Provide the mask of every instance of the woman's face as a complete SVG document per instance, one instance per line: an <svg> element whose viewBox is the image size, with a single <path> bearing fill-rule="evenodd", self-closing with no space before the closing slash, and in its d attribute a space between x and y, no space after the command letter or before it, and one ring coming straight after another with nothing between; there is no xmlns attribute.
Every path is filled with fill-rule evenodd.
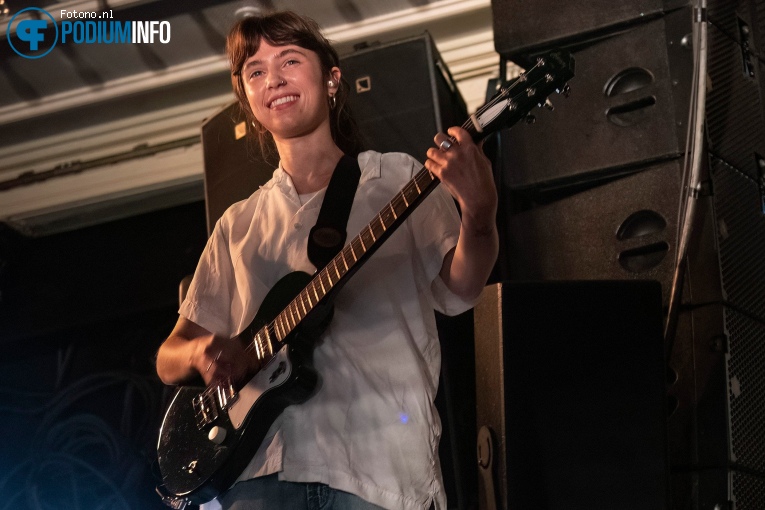
<svg viewBox="0 0 765 510"><path fill-rule="evenodd" d="M246 60L242 68L241 75L246 96L255 118L273 135L276 141L305 136L321 128L326 128L329 132L329 108L328 99L336 90L336 86L329 86L328 82L339 83L340 71L336 66L331 70L331 74L325 76L321 69L319 57L315 52L295 45L273 46L263 39L257 52Z"/></svg>

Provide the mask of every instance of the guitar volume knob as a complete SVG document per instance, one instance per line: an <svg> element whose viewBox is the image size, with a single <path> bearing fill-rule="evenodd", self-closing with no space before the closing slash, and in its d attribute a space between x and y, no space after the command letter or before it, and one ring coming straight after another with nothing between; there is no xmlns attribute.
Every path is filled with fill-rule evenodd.
<svg viewBox="0 0 765 510"><path fill-rule="evenodd" d="M226 429L218 426L213 426L208 433L208 439L214 443L219 445L223 443L227 434Z"/></svg>

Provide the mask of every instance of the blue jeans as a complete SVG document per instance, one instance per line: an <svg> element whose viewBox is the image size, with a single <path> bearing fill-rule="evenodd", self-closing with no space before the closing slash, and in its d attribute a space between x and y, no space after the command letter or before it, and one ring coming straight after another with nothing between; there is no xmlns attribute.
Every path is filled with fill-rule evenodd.
<svg viewBox="0 0 765 510"><path fill-rule="evenodd" d="M331 488L325 484L315 483L301 483L278 481L278 475L274 474L237 483L229 490L218 498L223 510L383 510L382 507L369 503L359 497L352 494Z"/></svg>

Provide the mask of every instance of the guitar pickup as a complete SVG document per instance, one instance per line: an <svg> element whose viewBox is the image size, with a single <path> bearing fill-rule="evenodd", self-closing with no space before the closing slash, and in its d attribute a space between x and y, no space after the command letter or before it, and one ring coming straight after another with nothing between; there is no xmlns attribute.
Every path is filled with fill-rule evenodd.
<svg viewBox="0 0 765 510"><path fill-rule="evenodd" d="M194 398L193 403L198 429L201 430L214 423L219 417L221 412L226 411L236 400L238 395L230 378L222 383L209 387Z"/></svg>
<svg viewBox="0 0 765 510"><path fill-rule="evenodd" d="M230 379L226 379L225 383L215 386L218 404L221 410L226 410L236 401L238 394L233 385Z"/></svg>
<svg viewBox="0 0 765 510"><path fill-rule="evenodd" d="M214 398L214 394L210 393L209 389L197 395L194 399L193 403L198 429L201 430L210 425L219 418L219 408Z"/></svg>

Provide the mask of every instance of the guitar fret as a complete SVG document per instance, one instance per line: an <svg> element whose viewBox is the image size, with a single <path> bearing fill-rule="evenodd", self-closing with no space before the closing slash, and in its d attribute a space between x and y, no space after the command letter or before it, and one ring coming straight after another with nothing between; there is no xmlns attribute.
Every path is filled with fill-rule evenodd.
<svg viewBox="0 0 765 510"><path fill-rule="evenodd" d="M318 276L318 280L322 290L322 297L326 295L327 293L327 292L324 286L323 282L321 278L321 271Z"/></svg>
<svg viewBox="0 0 765 510"><path fill-rule="evenodd" d="M303 296L302 291L298 296L300 304L301 304L303 310L304 316L308 314L308 310L306 309L305 302L302 296Z"/></svg>
<svg viewBox="0 0 765 510"><path fill-rule="evenodd" d="M270 345L272 345L269 329L267 324L263 329L264 331L264 333L269 344Z"/></svg>
<svg viewBox="0 0 765 510"><path fill-rule="evenodd" d="M411 182L413 182L416 188L418 193L421 194L422 194L422 190L420 188L418 182L417 184L417 179L415 176L415 179Z"/></svg>
<svg viewBox="0 0 765 510"><path fill-rule="evenodd" d="M276 341L279 341L279 338L278 325L275 318L272 324L272 332L273 336Z"/></svg>
<svg viewBox="0 0 765 510"><path fill-rule="evenodd" d="M407 203L407 207L410 207L411 205L416 199L418 195L416 187L416 183L412 182L404 189L405 197L405 202Z"/></svg>
<svg viewBox="0 0 765 510"><path fill-rule="evenodd" d="M371 224L368 227L370 236L371 236L373 240L373 244L377 240L375 235L374 234Z"/></svg>
<svg viewBox="0 0 765 510"><path fill-rule="evenodd" d="M313 289L317 304L320 300L315 284L315 281L313 281L310 286Z"/></svg>
<svg viewBox="0 0 765 510"><path fill-rule="evenodd" d="M261 359L265 358L266 354L266 351L263 338L265 331L264 329L261 329L256 336L257 340L258 349L260 353L259 358Z"/></svg>
<svg viewBox="0 0 765 510"><path fill-rule="evenodd" d="M407 202L402 193L400 193L390 204L395 219L398 219L399 214L403 213L407 206ZM400 208L400 210L396 209Z"/></svg>
<svg viewBox="0 0 765 510"><path fill-rule="evenodd" d="M367 249L364 243L362 236L359 236L358 238L360 242L364 252L366 252Z"/></svg>
<svg viewBox="0 0 765 510"><path fill-rule="evenodd" d="M398 216L396 212L392 202L388 204L395 221L398 217ZM387 227L386 228L387 230Z"/></svg>
<svg viewBox="0 0 765 510"><path fill-rule="evenodd" d="M376 219L370 224L371 235L376 243L377 239L382 236L385 231L381 221L382 220Z"/></svg>
<svg viewBox="0 0 765 510"><path fill-rule="evenodd" d="M399 193L399 195L404 202L406 207L410 206L409 205L409 202L408 202L404 193L402 189L402 192Z"/></svg>
<svg viewBox="0 0 765 510"><path fill-rule="evenodd" d="M278 316L277 316L275 321L277 337L280 341L283 341L285 337L283 329L283 325L281 323L281 315L280 315Z"/></svg>
<svg viewBox="0 0 765 510"><path fill-rule="evenodd" d="M333 265L338 278L338 282L341 278L341 276L338 269L337 262L337 257L335 257L332 262L333 262Z"/></svg>
<svg viewBox="0 0 765 510"><path fill-rule="evenodd" d="M256 353L256 357L259 359L262 359L262 349L260 343L260 333L259 333L255 335L254 340L254 345Z"/></svg>
<svg viewBox="0 0 765 510"><path fill-rule="evenodd" d="M293 311L291 303L287 308L288 314L288 316L291 322L290 326L293 330L296 326L298 321L296 319Z"/></svg>
<svg viewBox="0 0 765 510"><path fill-rule="evenodd" d="M429 172L423 171L415 176L415 181L418 185L418 189L420 189L420 184L424 188L433 181L433 176ZM419 192L422 193L422 191Z"/></svg>
<svg viewBox="0 0 765 510"><path fill-rule="evenodd" d="M309 308L313 308L314 305L311 299L310 291L309 290L307 286L304 290L306 296L308 300L309 306Z"/></svg>
<svg viewBox="0 0 765 510"><path fill-rule="evenodd" d="M351 253L354 259L354 263L358 261L358 257L356 255L355 251L353 247L353 239L349 245Z"/></svg>
<svg viewBox="0 0 765 510"><path fill-rule="evenodd" d="M303 318L300 313L300 310L299 310L297 301L293 300L290 305L291 309L293 309L294 317L296 317L296 326Z"/></svg>
<svg viewBox="0 0 765 510"><path fill-rule="evenodd" d="M345 270L346 273L349 269L345 254L345 248L342 252L341 250L341 256L342 260Z"/></svg>

